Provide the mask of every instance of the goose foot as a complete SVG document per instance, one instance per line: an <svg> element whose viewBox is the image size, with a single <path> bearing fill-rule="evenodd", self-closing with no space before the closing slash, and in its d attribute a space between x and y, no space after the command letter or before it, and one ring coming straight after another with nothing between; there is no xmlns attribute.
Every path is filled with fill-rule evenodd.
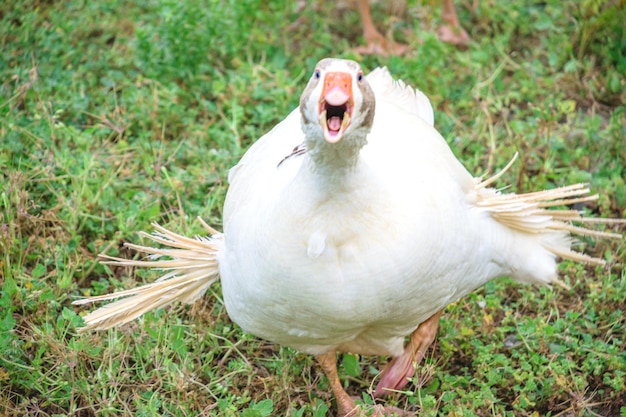
<svg viewBox="0 0 626 417"><path fill-rule="evenodd" d="M381 378L374 392L374 397L379 397L385 395L388 391L399 390L403 388L408 382L415 372L415 366L421 361L430 345L434 341L438 327L438 322L443 310L440 310L421 324L413 333L402 355L392 359L384 368L381 373Z"/></svg>
<svg viewBox="0 0 626 417"><path fill-rule="evenodd" d="M375 28L371 15L370 7L367 0L358 0L358 7L363 26L363 36L368 45L356 48L356 51L361 54L368 55L378 55L382 56L395 55L403 55L408 49L408 45L399 44L387 39Z"/></svg>
<svg viewBox="0 0 626 417"><path fill-rule="evenodd" d="M460 24L457 13L452 0L442 0L442 17L446 23L439 28L438 33L439 39L444 42L455 45L461 48L468 48L470 41L470 37Z"/></svg>
<svg viewBox="0 0 626 417"><path fill-rule="evenodd" d="M369 406L357 405L354 398L350 397L341 385L337 372L336 363L336 353L333 351L315 357L328 379L337 402L337 417L403 417L413 415L395 407L384 407L381 405L377 405L370 408Z"/></svg>

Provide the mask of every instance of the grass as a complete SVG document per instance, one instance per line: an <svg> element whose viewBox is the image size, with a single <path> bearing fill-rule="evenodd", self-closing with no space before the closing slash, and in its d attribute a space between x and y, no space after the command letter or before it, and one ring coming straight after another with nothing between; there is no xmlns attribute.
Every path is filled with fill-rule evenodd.
<svg viewBox="0 0 626 417"><path fill-rule="evenodd" d="M502 167L517 150L522 158L499 185L510 183L515 191L530 191L585 180L602 198L583 209L602 217L626 217L626 36L624 3L617 0L482 2L472 11L461 1L460 15L474 42L466 52L438 42L434 30L441 20L438 6L409 0L406 14L395 18L374 5L376 20L412 46L406 58L359 57L350 49L361 43L358 13L322 2L299 13L293 1L189 1L105 2L17 0L0 4L0 274L0 416L218 415L231 416L333 416L334 405L326 379L311 357L246 335L227 318L218 286L196 305L167 308L113 331L78 336L83 310L70 304L78 297L130 287L155 277L98 264L97 253L133 257L122 245L155 220L186 235L202 232L193 219L199 214L218 229L228 170L251 144L295 107L308 73L317 60L328 55L359 59L367 69L386 64L392 73L428 93L436 109L436 124L460 160L476 175ZM560 273L571 289L525 287L506 279L494 281L446 309L436 343L407 391L393 395L387 402L425 415L472 416L626 416L626 283L624 242L587 242L587 251L607 259L611 268L593 268L564 262ZM371 402L367 389L385 358L342 356L340 373L349 392Z"/></svg>

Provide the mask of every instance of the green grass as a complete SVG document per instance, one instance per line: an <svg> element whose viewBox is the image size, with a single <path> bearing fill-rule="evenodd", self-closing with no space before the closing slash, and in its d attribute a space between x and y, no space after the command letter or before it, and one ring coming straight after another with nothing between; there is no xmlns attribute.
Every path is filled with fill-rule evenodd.
<svg viewBox="0 0 626 417"><path fill-rule="evenodd" d="M0 329L0 416L218 415L231 416L333 416L334 405L326 379L311 357L246 335L227 318L218 285L197 305L167 308L113 331L78 335L83 310L70 304L77 297L131 287L155 276L98 264L97 253L133 257L122 245L155 220L184 234L202 233L194 218L199 215L218 228L228 170L251 144L295 107L309 71L318 59L331 55L359 59L367 69L386 64L392 73L428 93L436 109L436 124L460 160L476 175L504 166L516 150L521 159L500 183L524 192L584 181L603 196L584 210L601 217L626 217L626 11L619 0L483 2L471 12L464 1L459 6L461 20L473 38L469 51L459 51L436 40L435 28L441 22L439 7L409 0L407 14L395 19L375 5L375 19L411 45L411 52L403 58L358 57L351 49L361 43L358 13L324 2L297 14L294 1L189 1L107 2L17 0L0 4ZM392 396L387 402L425 415L472 416L626 416L626 274L623 269L626 250L623 241L587 243L586 250L607 259L611 268L591 268L564 262L560 273L571 289L525 287L506 279L494 281L446 309L436 343L407 391ZM367 390L384 358L342 356L340 372L350 393L371 402ZM290 26L301 15L300 25Z"/></svg>

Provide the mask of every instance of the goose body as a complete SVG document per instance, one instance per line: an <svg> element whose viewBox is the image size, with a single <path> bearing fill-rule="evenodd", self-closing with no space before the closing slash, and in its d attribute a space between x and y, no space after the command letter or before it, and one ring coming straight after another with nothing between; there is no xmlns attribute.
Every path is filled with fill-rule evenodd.
<svg viewBox="0 0 626 417"><path fill-rule="evenodd" d="M320 60L301 98L299 107L253 145L229 174L230 185L223 211L223 235L205 225L213 237L189 239L156 225L157 232L147 237L171 249L128 245L154 255L152 260L142 261L109 258L111 263L161 268L167 271L159 281L138 288L77 301L83 303L129 296L86 315L86 329L102 329L127 322L150 310L177 301L194 302L220 277L228 316L246 331L265 339L315 355L331 383L340 416L354 415L355 402L345 393L336 373L335 351L393 356L382 374L375 396L404 386L435 336L441 309L492 279L505 275L525 283L549 283L557 280L556 256L595 264L603 261L570 251L570 232L611 238L619 235L594 231L571 225L571 221L586 221L574 210L548 210L554 206L594 199L582 183L527 195L503 194L488 186L497 176L485 181L474 177L460 164L433 125L433 109L423 93L393 79L386 69L376 69L366 77L356 62L336 59Z"/></svg>
<svg viewBox="0 0 626 417"><path fill-rule="evenodd" d="M476 181L454 156L445 141L432 125L432 110L427 98L420 92L393 80L386 69L379 69L368 77L376 102L372 128L354 166L324 172L307 153L284 159L296 147L306 140L300 126L300 111L296 110L252 146L230 175L230 187L224 209L225 248L219 263L226 306L229 314L243 329L263 338L313 354L337 350L369 354L398 355L403 351L404 338L437 311L495 277L513 273L506 261L520 255L513 253L524 241L476 206ZM534 280L548 282L555 276L554 255L535 243L528 242L536 247L534 263L547 264L543 270L538 268Z"/></svg>

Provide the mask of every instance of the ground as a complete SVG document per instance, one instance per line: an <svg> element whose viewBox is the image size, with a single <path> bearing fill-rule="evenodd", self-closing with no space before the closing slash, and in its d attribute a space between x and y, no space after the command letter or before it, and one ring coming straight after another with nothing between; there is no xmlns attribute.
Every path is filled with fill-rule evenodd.
<svg viewBox="0 0 626 417"><path fill-rule="evenodd" d="M393 16L376 3L372 13L381 30L410 47L405 57L360 57L354 49L363 43L357 11L324 2L301 9L295 1L189 1L106 2L17 0L0 4L0 356L0 416L220 415L227 416L333 416L335 407L327 381L311 356L265 342L241 331L226 315L218 283L197 305L166 308L116 330L78 335L85 309L70 305L78 297L126 288L155 278L153 274L104 266L97 261L98 253L132 257L121 243L139 240L137 233L156 221L184 234L203 233L194 217L201 216L218 229L228 170L254 141L294 109L312 66L322 57L337 56L359 60L367 70L385 64L398 77L423 90L434 103L437 126L459 159L477 176L503 167L517 150L521 160L496 185L519 191L537 190L575 182L588 182L600 200L579 208L598 217L626 217L626 92L626 11L618 0L457 2L460 19L473 41L465 51L440 42L435 31L442 22L437 2L409 1L404 15ZM429 416L567 416L626 416L626 282L624 241L585 241L584 250L608 260L605 268L563 263L559 273L571 289L522 286L504 278L493 282L445 309L437 341L406 391L392 395L386 403ZM341 356L340 373L349 392L371 403L370 386L386 358Z"/></svg>

